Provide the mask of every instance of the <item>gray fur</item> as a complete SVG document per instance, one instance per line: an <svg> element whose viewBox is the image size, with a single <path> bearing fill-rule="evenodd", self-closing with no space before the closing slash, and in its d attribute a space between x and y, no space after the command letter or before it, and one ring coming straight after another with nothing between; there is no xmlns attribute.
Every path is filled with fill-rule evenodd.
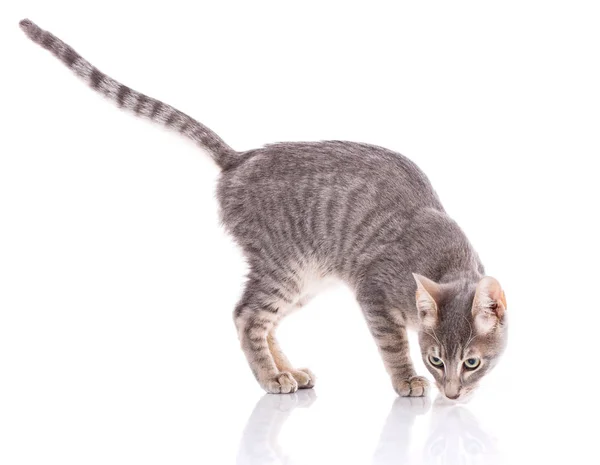
<svg viewBox="0 0 600 465"><path fill-rule="evenodd" d="M241 153L235 152L211 130L172 107L126 87L97 70L69 46L25 19L20 25L31 39L48 49L91 86L122 107L178 130L207 149L223 171L217 189L223 224L243 249L250 268L245 291L233 314L243 350L260 385L268 391L285 393L314 386L314 376L308 369L294 370L277 343L274 332L281 318L310 299L314 282L333 277L348 283L355 293L397 392L403 396L419 396L427 394L428 381L416 375L408 353L407 328L418 330L423 359L441 390L453 398L470 392L484 373L493 366L504 347L506 338L503 294L496 281L484 281L484 267L463 232L446 212L424 173L410 159L384 148L360 143L338 141L276 144ZM481 367L471 372L462 366L466 353L482 358ZM431 353L445 360L444 370L437 369L427 361ZM419 304L414 299L418 290Z"/></svg>

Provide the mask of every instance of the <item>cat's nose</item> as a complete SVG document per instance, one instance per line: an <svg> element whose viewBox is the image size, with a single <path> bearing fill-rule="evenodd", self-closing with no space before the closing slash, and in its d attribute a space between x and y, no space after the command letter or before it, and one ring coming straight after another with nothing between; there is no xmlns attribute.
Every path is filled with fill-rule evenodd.
<svg viewBox="0 0 600 465"><path fill-rule="evenodd" d="M448 399L455 400L459 398L460 396L460 386L457 382L453 381L450 381L445 384L444 389L444 394Z"/></svg>

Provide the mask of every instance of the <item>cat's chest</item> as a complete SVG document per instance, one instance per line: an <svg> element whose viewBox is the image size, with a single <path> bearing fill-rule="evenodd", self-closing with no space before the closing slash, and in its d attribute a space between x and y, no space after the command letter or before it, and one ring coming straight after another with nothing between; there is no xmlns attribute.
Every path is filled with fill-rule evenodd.
<svg viewBox="0 0 600 465"><path fill-rule="evenodd" d="M301 292L298 301L299 305L303 305L318 294L324 291L335 287L341 284L341 280L332 275L326 275L318 269L307 269L303 271L299 277L299 285Z"/></svg>
<svg viewBox="0 0 600 465"><path fill-rule="evenodd" d="M335 287L342 281L330 273L325 272L322 267L315 265L310 265L303 267L295 272L293 277L293 281L296 287L297 292L288 311L292 311L301 307L308 303L314 297L325 290Z"/></svg>

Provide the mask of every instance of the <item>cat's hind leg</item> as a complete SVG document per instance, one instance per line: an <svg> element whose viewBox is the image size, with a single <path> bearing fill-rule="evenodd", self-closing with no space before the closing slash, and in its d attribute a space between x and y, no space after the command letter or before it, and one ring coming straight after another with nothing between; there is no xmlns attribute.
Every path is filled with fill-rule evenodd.
<svg viewBox="0 0 600 465"><path fill-rule="evenodd" d="M243 295L234 312L234 318L242 348L252 371L262 388L271 393L291 393L297 391L298 387L307 388L314 386L314 375L308 370L297 370L293 368L287 358L283 353L275 337L275 329L279 320L285 315L287 309L294 307L299 294L294 287L283 283L279 285L271 278L267 279L251 278L248 282Z"/></svg>
<svg viewBox="0 0 600 465"><path fill-rule="evenodd" d="M289 372L293 376L297 383L299 389L309 389L314 387L316 379L316 376L308 368L295 369L282 351L276 338L276 324L268 334L267 339L270 351L276 365L279 370Z"/></svg>

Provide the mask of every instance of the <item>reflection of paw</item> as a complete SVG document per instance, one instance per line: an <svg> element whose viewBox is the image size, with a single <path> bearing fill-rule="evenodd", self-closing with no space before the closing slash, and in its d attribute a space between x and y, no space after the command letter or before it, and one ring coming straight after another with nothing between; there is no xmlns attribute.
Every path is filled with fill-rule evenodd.
<svg viewBox="0 0 600 465"><path fill-rule="evenodd" d="M298 390L297 392L284 396L272 396L266 395L266 397L270 397L276 399L277 405L277 409L283 412L291 411L297 408L309 408L313 404L317 397L315 391L310 389L308 390Z"/></svg>
<svg viewBox="0 0 600 465"><path fill-rule="evenodd" d="M396 411L408 412L413 415L421 415L427 413L431 407L431 399L427 396L422 396L420 397L398 397L394 402L392 410L395 412Z"/></svg>
<svg viewBox="0 0 600 465"><path fill-rule="evenodd" d="M316 376L309 369L305 368L290 370L291 374L296 381L299 389L310 389L314 387L316 379Z"/></svg>
<svg viewBox="0 0 600 465"><path fill-rule="evenodd" d="M256 409L263 411L270 411L275 410L281 412L289 412L297 408L309 408L314 403L317 398L316 394L314 390L298 390L297 392L286 395L278 395L266 394L258 401Z"/></svg>
<svg viewBox="0 0 600 465"><path fill-rule="evenodd" d="M302 408L308 408L317 400L317 396L314 390L310 389L306 389L304 390L300 390L293 395L293 396L297 397L297 407Z"/></svg>
<svg viewBox="0 0 600 465"><path fill-rule="evenodd" d="M262 386L267 392L275 394L284 394L296 392L298 388L298 384L290 372L281 372L274 377L263 382Z"/></svg>
<svg viewBox="0 0 600 465"><path fill-rule="evenodd" d="M419 376L415 376L408 379L398 380L393 380L394 388L398 395L402 397L418 397L427 396L429 389L429 382L426 378Z"/></svg>

